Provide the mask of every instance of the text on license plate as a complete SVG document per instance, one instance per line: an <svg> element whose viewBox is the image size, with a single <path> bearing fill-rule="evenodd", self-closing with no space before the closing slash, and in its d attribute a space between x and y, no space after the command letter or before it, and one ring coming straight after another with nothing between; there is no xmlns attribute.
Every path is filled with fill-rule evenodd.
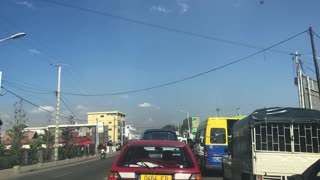
<svg viewBox="0 0 320 180"><path fill-rule="evenodd" d="M170 175L159 175L149 174L151 175L147 174L141 174L141 180L172 180L172 176Z"/></svg>

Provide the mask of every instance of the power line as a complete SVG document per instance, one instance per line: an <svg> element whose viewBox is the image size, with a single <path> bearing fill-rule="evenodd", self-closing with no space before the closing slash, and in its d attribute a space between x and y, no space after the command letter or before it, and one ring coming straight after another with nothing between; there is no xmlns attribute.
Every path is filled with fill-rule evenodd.
<svg viewBox="0 0 320 180"><path fill-rule="evenodd" d="M301 61L301 64L306 67L306 68L314 73L317 73L311 68L309 68L311 67L305 64L305 63Z"/></svg>
<svg viewBox="0 0 320 180"><path fill-rule="evenodd" d="M254 53L225 64L221 66L217 67L201 73L188 77L178 80L162 84L146 88L128 91L114 93L98 94L84 94L65 92L61 92L61 93L70 95L83 96L106 96L117 95L134 93L138 92L145 91L171 85L175 84L188 80L201 76L202 76L211 72L213 72L227 67L245 60L250 58L256 55L266 51L286 42L306 32L308 32L308 30L306 30L304 31L279 42L262 50L260 50Z"/></svg>
<svg viewBox="0 0 320 180"><path fill-rule="evenodd" d="M44 90L32 88L22 85L15 83L5 80L3 80L4 84L6 84L10 86L12 86L18 89L32 93L37 94L53 94L54 92L55 91L49 92ZM33 89L38 91L29 90L32 89ZM27 89L28 88L30 89Z"/></svg>
<svg viewBox="0 0 320 180"><path fill-rule="evenodd" d="M80 120L76 115L71 109L65 102L63 98L61 96L61 100L62 102L66 107L72 114L76 119L76 120L81 121L86 121L84 120Z"/></svg>
<svg viewBox="0 0 320 180"><path fill-rule="evenodd" d="M143 21L130 18L118 15L115 15L108 12L103 12L93 9L80 7L67 4L60 2L49 0L44 0L47 2L60 6L78 10L95 14L103 16L110 17L116 19L120 19L120 20L132 23L146 26L171 32L179 33L187 35L204 39L209 40L217 41L221 42L238 46L241 46L249 48L258 49L264 49L261 47L259 47L247 44L240 42L233 41L220 38L202 34L198 33L191 32L173 28L161 25L150 23ZM280 50L271 50L274 52L285 54L290 54L290 52L288 52Z"/></svg>
<svg viewBox="0 0 320 180"><path fill-rule="evenodd" d="M0 87L4 89L7 91L7 92L19 98L20 99L21 99L26 102L40 109L41 110L42 110L51 114L55 115L55 112L50 111L45 109L38 105L20 96L13 92L2 86ZM68 119L70 117L62 116L60 114L60 117Z"/></svg>
<svg viewBox="0 0 320 180"><path fill-rule="evenodd" d="M316 33L313 31L313 34L319 38L320 40L320 36Z"/></svg>
<svg viewBox="0 0 320 180"><path fill-rule="evenodd" d="M21 80L16 80L12 79L5 75L3 75L3 79L4 77L3 81L5 81L19 85L27 88L36 90L40 91L49 92L47 91L52 91L52 90L41 88L34 88L40 84L34 84L29 82L19 81ZM10 79L12 80L9 80Z"/></svg>

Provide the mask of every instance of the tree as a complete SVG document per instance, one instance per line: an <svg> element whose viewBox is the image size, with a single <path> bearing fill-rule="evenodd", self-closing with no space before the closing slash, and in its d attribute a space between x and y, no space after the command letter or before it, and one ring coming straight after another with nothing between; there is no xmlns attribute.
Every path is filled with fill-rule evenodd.
<svg viewBox="0 0 320 180"><path fill-rule="evenodd" d="M0 155L1 157L4 153L5 149L5 145L0 142Z"/></svg>
<svg viewBox="0 0 320 180"><path fill-rule="evenodd" d="M68 158L72 158L74 156L73 151L72 138L73 138L72 134L72 130L73 132L75 128L71 127L65 127L67 128L63 128L61 135L61 139L65 140L64 141L64 150L63 148L64 153L64 157ZM75 124L74 117L72 116L71 115L68 119L68 124Z"/></svg>
<svg viewBox="0 0 320 180"><path fill-rule="evenodd" d="M17 164L20 164L22 161L22 141L25 137L26 138L25 134L23 130L27 127L25 124L28 119L27 118L26 113L23 108L23 100L20 99L20 100L15 103L14 106L15 110L14 111L14 120L12 128L10 129L8 134L11 140L11 147L10 151L12 156L14 157Z"/></svg>
<svg viewBox="0 0 320 180"><path fill-rule="evenodd" d="M39 148L41 148L42 143L43 143L41 139L38 139L30 143L30 149L28 151L28 164L34 164L39 162L38 159L38 154Z"/></svg>
<svg viewBox="0 0 320 180"><path fill-rule="evenodd" d="M189 130L188 125L188 120L186 117L183 121L182 126L181 124L180 131L181 133L188 132L188 128ZM189 123L191 127L192 122L192 118L190 116L189 119ZM191 128L190 126L190 130L191 132Z"/></svg>
<svg viewBox="0 0 320 180"><path fill-rule="evenodd" d="M53 147L54 143L54 137L55 139L53 132L49 130L45 129L44 130L44 134L40 135L40 137L42 141L46 146L44 157L44 160L46 163L49 158L50 160L51 152L51 148Z"/></svg>

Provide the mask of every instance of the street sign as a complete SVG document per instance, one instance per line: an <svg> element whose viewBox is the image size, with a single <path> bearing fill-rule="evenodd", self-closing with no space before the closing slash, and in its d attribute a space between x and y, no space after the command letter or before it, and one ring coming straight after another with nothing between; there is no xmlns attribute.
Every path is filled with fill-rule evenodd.
<svg viewBox="0 0 320 180"><path fill-rule="evenodd" d="M192 117L192 132L197 132L197 129L199 125L200 121L199 117Z"/></svg>

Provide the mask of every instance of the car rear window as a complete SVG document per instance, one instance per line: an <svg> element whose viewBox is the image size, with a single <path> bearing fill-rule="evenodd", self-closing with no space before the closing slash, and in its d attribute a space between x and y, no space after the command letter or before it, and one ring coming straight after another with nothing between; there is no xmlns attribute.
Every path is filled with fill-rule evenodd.
<svg viewBox="0 0 320 180"><path fill-rule="evenodd" d="M117 166L122 167L126 167L139 168L143 167L152 168L194 168L194 164L186 148L185 147L163 146L157 145L149 146L151 145L145 146L131 146L133 145L127 147L117 164Z"/></svg>
<svg viewBox="0 0 320 180"><path fill-rule="evenodd" d="M154 131L150 131L152 132L148 132L144 133L143 138L141 139L146 140L170 140L177 141L177 136L172 132L166 132L158 131L160 132Z"/></svg>
<svg viewBox="0 0 320 180"><path fill-rule="evenodd" d="M210 137L210 143L221 144L225 144L226 142L226 134L225 134L226 132L224 128L211 128Z"/></svg>

